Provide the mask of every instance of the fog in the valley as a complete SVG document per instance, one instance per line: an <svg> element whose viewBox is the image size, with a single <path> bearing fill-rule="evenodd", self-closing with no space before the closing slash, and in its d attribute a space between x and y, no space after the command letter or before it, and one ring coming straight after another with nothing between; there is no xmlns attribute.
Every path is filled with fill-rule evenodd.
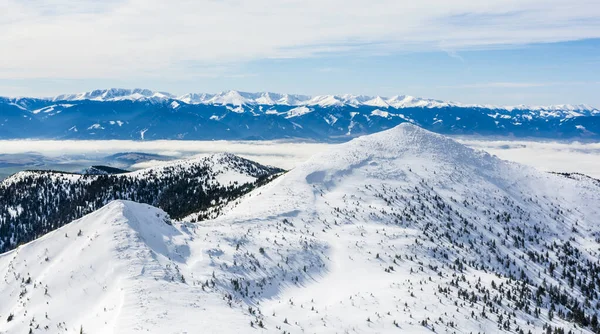
<svg viewBox="0 0 600 334"><path fill-rule="evenodd" d="M276 141L125 141L118 140L100 141L60 141L38 140L9 140L0 142L0 178L4 178L11 174L24 169L48 169L78 172L92 165L108 165L133 170L154 166L170 160L190 158L214 153L225 152L233 153L258 162L291 170L298 164L310 158L314 154L336 144L304 142ZM569 172L578 172L600 179L600 143L500 140L473 139L468 137L457 139L462 143L474 148L484 150L503 159L530 165L544 171ZM134 152L147 154L124 155L120 153Z"/></svg>

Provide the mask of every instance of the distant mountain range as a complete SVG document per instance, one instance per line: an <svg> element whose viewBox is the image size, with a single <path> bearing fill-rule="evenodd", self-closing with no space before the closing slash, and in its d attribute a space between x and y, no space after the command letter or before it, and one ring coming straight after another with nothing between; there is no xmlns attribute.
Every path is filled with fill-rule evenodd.
<svg viewBox="0 0 600 334"><path fill-rule="evenodd" d="M299 138L315 140L343 140L388 129L406 121L438 133L451 134L532 137L556 139L600 139L600 110L589 105L514 106L472 105L399 95L391 97L352 95L323 95L313 97L302 95L229 91L215 94L186 94L181 96L144 89L117 89L113 88L76 94L68 94L44 98L0 98L0 139L32 138L49 139L132 139L141 140L164 139L214 140L223 139L268 139Z"/></svg>
<svg viewBox="0 0 600 334"><path fill-rule="evenodd" d="M429 108L452 107L462 107L513 110L535 110L573 112L595 112L600 114L600 110L585 104L576 105L526 106L528 105L503 106L468 104L420 98L406 95L397 95L390 98L378 96L372 96L345 94L341 95L324 95L314 96L291 94L284 94L269 92L251 93L232 90L215 94L203 93L190 93L179 96L170 93L153 91L148 89L132 89L110 88L112 89L98 90L75 94L65 94L43 99L54 101L80 101L84 100L105 101L121 101L125 100L136 101L144 100L157 102L172 100L182 101L189 104L232 105L237 106L256 105L319 106L323 107L340 106L369 106L385 108L395 108L422 107Z"/></svg>

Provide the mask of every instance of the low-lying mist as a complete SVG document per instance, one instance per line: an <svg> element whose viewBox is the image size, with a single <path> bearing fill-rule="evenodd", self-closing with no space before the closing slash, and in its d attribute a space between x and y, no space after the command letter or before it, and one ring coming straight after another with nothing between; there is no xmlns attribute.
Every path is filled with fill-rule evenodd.
<svg viewBox="0 0 600 334"><path fill-rule="evenodd" d="M103 141L81 141L73 140L61 141L39 140L10 140L0 142L0 179L23 169L51 169L78 172L92 165L103 164L133 170L162 164L169 160L190 158L214 153L229 152L265 164L290 169L310 158L314 154L336 144L280 141L130 141L115 140ZM461 143L474 148L484 150L503 159L530 165L544 171L569 172L578 172L600 179L600 143L595 143L501 140L490 140L466 138L457 138ZM114 153L139 152L148 154L126 159L121 156L115 158Z"/></svg>

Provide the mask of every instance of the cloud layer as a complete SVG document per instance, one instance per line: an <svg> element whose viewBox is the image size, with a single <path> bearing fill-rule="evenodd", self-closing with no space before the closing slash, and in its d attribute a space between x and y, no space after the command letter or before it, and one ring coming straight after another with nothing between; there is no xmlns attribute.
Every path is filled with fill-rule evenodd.
<svg viewBox="0 0 600 334"><path fill-rule="evenodd" d="M75 159L96 159L120 152L142 152L159 154L172 157L173 159L186 158L202 155L226 152L236 154L261 163L273 165L290 170L298 164L307 160L314 154L328 148L331 144L319 143L296 143L281 141L187 141L167 140L145 141L110 140L66 140L62 141L44 140L0 140L0 154L15 154L36 152L48 157L60 157L64 160ZM148 167L148 164L136 166L138 168ZM158 164L161 162L151 162L150 164Z"/></svg>
<svg viewBox="0 0 600 334"><path fill-rule="evenodd" d="M0 79L31 78L110 78L127 76L159 77L167 73L172 77L213 75L222 66L233 63L272 58L312 57L330 53L377 54L392 52L442 50L450 53L461 50L545 42L557 42L600 37L600 2L596 0L511 0L485 1L457 0L453 1L435 0L410 1L404 0L198 0L159 1L155 0L5 0L0 3L0 46Z"/></svg>
<svg viewBox="0 0 600 334"><path fill-rule="evenodd" d="M174 159L185 158L223 152L233 153L261 163L290 169L307 160L313 155L331 148L333 144L317 143L294 143L278 141L157 141L125 141L121 140L101 141L67 141L21 140L7 141L0 141L0 154L13 154L38 152L47 157L59 157L66 162L97 159L118 152L137 152L156 153L169 156ZM567 172L579 172L600 179L600 143L557 142L503 140L483 140L467 137L458 139L462 143L473 148L484 150L501 158L532 166L544 171ZM143 168L166 163L158 161L150 161L135 165L131 168ZM64 169L65 167L53 166L53 168Z"/></svg>
<svg viewBox="0 0 600 334"><path fill-rule="evenodd" d="M600 171L597 166L600 166L600 143L585 143L575 142L569 143L563 142L496 140L481 140L464 138L457 141L473 148L484 150L499 157L499 158L531 166L543 171L562 172L576 172L585 174L592 177L600 179Z"/></svg>

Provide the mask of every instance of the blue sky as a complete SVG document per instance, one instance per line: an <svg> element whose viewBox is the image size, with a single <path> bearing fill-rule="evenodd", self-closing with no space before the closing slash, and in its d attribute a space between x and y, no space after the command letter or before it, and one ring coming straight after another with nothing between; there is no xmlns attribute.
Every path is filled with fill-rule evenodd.
<svg viewBox="0 0 600 334"><path fill-rule="evenodd" d="M167 5L160 1L113 0L105 2L86 0L34 0L26 2L7 0L0 9L12 14L9 20L0 18L0 42L4 49L0 56L0 95L41 96L84 91L107 87L147 88L179 94L190 92L215 92L227 90L290 92L313 95L346 93L389 96L403 94L469 103L513 104L590 104L600 108L600 2L583 0L567 1L501 0L493 4L474 4L469 1L426 0L421 3L386 0L371 2L358 0L288 1L257 0L250 4L227 0L217 2L176 0Z"/></svg>

